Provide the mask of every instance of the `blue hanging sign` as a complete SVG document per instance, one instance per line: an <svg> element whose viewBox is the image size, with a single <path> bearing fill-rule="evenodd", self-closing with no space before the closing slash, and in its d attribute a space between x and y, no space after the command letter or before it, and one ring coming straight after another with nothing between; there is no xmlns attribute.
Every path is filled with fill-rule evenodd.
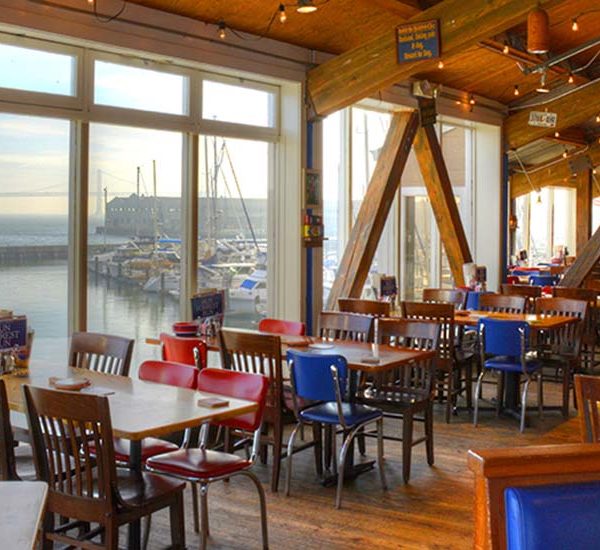
<svg viewBox="0 0 600 550"><path fill-rule="evenodd" d="M398 63L427 60L434 59L440 57L440 41L439 20L432 20L401 25L396 28L397 54Z"/></svg>

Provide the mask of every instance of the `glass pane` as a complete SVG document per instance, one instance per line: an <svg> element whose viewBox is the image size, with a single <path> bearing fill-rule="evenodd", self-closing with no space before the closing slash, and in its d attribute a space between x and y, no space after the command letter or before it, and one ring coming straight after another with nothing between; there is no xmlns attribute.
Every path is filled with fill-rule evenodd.
<svg viewBox="0 0 600 550"><path fill-rule="evenodd" d="M271 148L268 143L211 136L203 136L200 141L201 172L200 176L199 203L198 288L216 288L225 290L227 306L224 325L245 328L256 328L258 321L266 315L268 306L267 285L267 245L269 176L271 161Z"/></svg>
<svg viewBox="0 0 600 550"><path fill-rule="evenodd" d="M516 198L515 201L515 215L517 219L517 227L515 231L515 241L513 254L518 256L520 251L528 249L527 236L527 229L529 205L530 195L526 194Z"/></svg>
<svg viewBox="0 0 600 550"><path fill-rule="evenodd" d="M0 285L1 290L0 309L10 309L16 314L27 315L29 324L35 331L31 358L39 364L46 362L65 364L67 357L67 290L69 143L69 122L64 120L0 114L0 141L3 145L0 157Z"/></svg>
<svg viewBox="0 0 600 550"><path fill-rule="evenodd" d="M342 113L338 112L324 119L323 126L323 202L324 234L327 240L323 244L323 303L326 304L327 298L333 284L345 244L343 238L345 233L343 225L345 219L344 206L345 172L343 164L344 134Z"/></svg>
<svg viewBox="0 0 600 550"><path fill-rule="evenodd" d="M405 265L403 285L404 293L404 299L408 301L421 299L423 289L431 286L432 276L431 270L433 249L432 228L433 215L427 196L407 196L405 200L405 205L404 257Z"/></svg>
<svg viewBox="0 0 600 550"><path fill-rule="evenodd" d="M179 319L181 236L182 137L180 133L97 124L90 124L89 232L88 325L90 331L126 336L136 339L133 366L138 365L142 360L156 356L157 348L144 344L145 338L170 330L171 324Z"/></svg>
<svg viewBox="0 0 600 550"><path fill-rule="evenodd" d="M95 104L179 115L187 114L187 102L188 78L184 76L101 61L96 61L94 79L94 100Z"/></svg>
<svg viewBox="0 0 600 550"><path fill-rule="evenodd" d="M596 231L600 226L600 198L594 198L592 205L592 234L596 232Z"/></svg>
<svg viewBox="0 0 600 550"><path fill-rule="evenodd" d="M275 127L276 94L272 92L207 80L203 80L202 87L202 119L212 120L263 127Z"/></svg>
<svg viewBox="0 0 600 550"><path fill-rule="evenodd" d="M553 188L553 193L554 197L553 204L553 243L552 256L557 257L565 248L570 252L574 252L576 248L575 237L575 225L572 223L576 216L575 208L576 200L576 190L565 188Z"/></svg>
<svg viewBox="0 0 600 550"><path fill-rule="evenodd" d="M453 187L464 187L469 176L468 171L468 164L469 160L468 149L471 130L460 126L455 126L444 123L441 126L442 133L441 138L442 151L450 179Z"/></svg>
<svg viewBox="0 0 600 550"><path fill-rule="evenodd" d="M67 96L75 96L76 57L69 55L61 54L3 44L0 44L0 87Z"/></svg>
<svg viewBox="0 0 600 550"><path fill-rule="evenodd" d="M549 236L550 230L549 226L551 219L549 215L549 207L550 191L547 187L542 189L540 194L534 193L531 194L530 213L530 238L529 261L531 265L535 265L539 262L548 260L550 257L550 240Z"/></svg>

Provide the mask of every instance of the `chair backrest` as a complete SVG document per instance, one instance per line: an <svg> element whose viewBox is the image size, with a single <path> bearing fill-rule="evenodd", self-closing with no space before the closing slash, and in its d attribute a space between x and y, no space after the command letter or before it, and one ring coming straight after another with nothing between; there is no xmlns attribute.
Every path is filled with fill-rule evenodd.
<svg viewBox="0 0 600 550"><path fill-rule="evenodd" d="M306 332L306 328L304 322L291 321L269 318L260 319L258 326L258 331L275 334L280 334L292 336L303 336Z"/></svg>
<svg viewBox="0 0 600 550"><path fill-rule="evenodd" d="M391 312L391 303L383 301L358 299L359 298L338 298L339 311L343 312L370 315L378 317L389 317Z"/></svg>
<svg viewBox="0 0 600 550"><path fill-rule="evenodd" d="M515 284L505 283L501 285L501 294L511 296L523 296L534 299L540 297L541 297L542 291L541 287L537 286L533 286L524 284Z"/></svg>
<svg viewBox="0 0 600 550"><path fill-rule="evenodd" d="M530 327L526 322L519 321L486 318L479 320L479 330L483 337L482 353L493 355L505 355L514 358L522 357L526 349L529 338Z"/></svg>
<svg viewBox="0 0 600 550"><path fill-rule="evenodd" d="M19 479L16 470L16 466L14 450L14 442L12 428L10 422L10 414L7 394L4 380L0 379L0 481L14 481Z"/></svg>
<svg viewBox="0 0 600 550"><path fill-rule="evenodd" d="M454 304L456 310L465 310L468 292L460 289L447 289L427 288L423 290L423 301L428 302L438 302Z"/></svg>
<svg viewBox="0 0 600 550"><path fill-rule="evenodd" d="M325 311L321 311L319 318L319 334L322 338L344 340L348 340L366 342L372 340L373 317L361 314L343 312Z"/></svg>
<svg viewBox="0 0 600 550"><path fill-rule="evenodd" d="M25 384L23 388L33 448L34 461L38 479L47 482L49 486L49 511L72 518L75 508L80 521L92 521L102 510L109 514L116 504L113 489L116 485L116 475L112 428L108 401L106 397L32 387ZM94 455L90 453L89 442L95 444Z"/></svg>
<svg viewBox="0 0 600 550"><path fill-rule="evenodd" d="M432 321L438 324L440 328L440 332L438 342L438 367L445 367L446 368L452 364L454 360L454 350L456 334L455 328L454 315L455 308L453 304L443 303L419 302L402 302L402 308L403 316L408 319L424 321Z"/></svg>
<svg viewBox="0 0 600 550"><path fill-rule="evenodd" d="M588 303L587 316L586 316L584 332L591 345L595 345L596 337L596 329L598 318L598 314L597 310L598 304L598 295L596 291L588 288L576 288L555 286L552 290L553 296L559 298L566 298L585 301Z"/></svg>
<svg viewBox="0 0 600 550"><path fill-rule="evenodd" d="M582 322L566 324L561 327L544 334L544 344L553 348L553 351L567 353L573 356L579 356L582 340L583 332L585 327L584 322L587 314L588 304L586 301L567 298L541 298L536 301L536 314L572 317L576 318Z"/></svg>
<svg viewBox="0 0 600 550"><path fill-rule="evenodd" d="M282 359L281 350L281 340L279 336L227 329L220 329L219 334L221 361L223 368L228 370L265 375L269 381L269 393L266 407L280 411L282 407L283 391Z"/></svg>
<svg viewBox="0 0 600 550"><path fill-rule="evenodd" d="M186 364L169 361L146 360L139 367L138 374L139 380L149 381L182 388L195 389L197 385L197 379L199 370L194 366Z"/></svg>
<svg viewBox="0 0 600 550"><path fill-rule="evenodd" d="M159 338L162 346L162 360L169 361L195 366L199 369L207 367L207 347L204 341L196 337L186 337L176 336L165 333L161 333Z"/></svg>
<svg viewBox="0 0 600 550"><path fill-rule="evenodd" d="M600 404L600 378L594 376L582 375L577 374L574 378L576 395L578 407L578 413L580 428L580 435L582 442L586 442L593 443L600 442L600 417L598 408Z"/></svg>
<svg viewBox="0 0 600 550"><path fill-rule="evenodd" d="M241 415L231 419L221 421L215 424L247 431L255 431L260 427L265 407L269 385L269 380L263 375L232 371L221 369L207 368L198 372L198 379L197 386L198 390L222 395L234 398L257 402L259 407L255 412Z"/></svg>
<svg viewBox="0 0 600 550"><path fill-rule="evenodd" d="M521 314L525 313L527 300L526 296L516 295L487 294L480 296L479 310L503 313Z"/></svg>
<svg viewBox="0 0 600 550"><path fill-rule="evenodd" d="M576 317L579 319L584 319L587 312L588 305L586 301L567 298L562 298L555 297L551 298L541 298L536 301L536 314L556 315L572 317Z"/></svg>
<svg viewBox="0 0 600 550"><path fill-rule="evenodd" d="M69 366L83 368L108 374L128 376L133 352L134 340L117 336L86 332L76 332L72 334L69 356Z"/></svg>
<svg viewBox="0 0 600 550"><path fill-rule="evenodd" d="M538 275L530 275L529 280L530 285L549 286L554 286L557 282L557 277L553 275L549 274L542 274Z"/></svg>
<svg viewBox="0 0 600 550"><path fill-rule="evenodd" d="M420 321L408 319L396 318L379 320L378 332L381 343L394 346L400 346L418 350L437 350L440 333L440 325L433 321Z"/></svg>
<svg viewBox="0 0 600 550"><path fill-rule="evenodd" d="M300 398L315 401L333 402L337 400L337 394L334 377L332 371L332 367L336 367L339 386L339 395L344 396L348 377L346 360L343 356L331 354L317 354L295 350L289 350L286 355L290 369L290 378L295 395Z"/></svg>

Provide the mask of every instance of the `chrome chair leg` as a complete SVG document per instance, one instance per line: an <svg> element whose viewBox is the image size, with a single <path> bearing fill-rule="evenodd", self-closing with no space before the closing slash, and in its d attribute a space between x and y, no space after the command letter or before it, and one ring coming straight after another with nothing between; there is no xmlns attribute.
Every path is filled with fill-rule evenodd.
<svg viewBox="0 0 600 550"><path fill-rule="evenodd" d="M524 430L525 426L525 417L526 413L527 401L526 403L527 397L528 389L531 377L527 376L524 386L521 399L521 407L520 430L521 434Z"/></svg>
<svg viewBox="0 0 600 550"><path fill-rule="evenodd" d="M288 440L287 451L286 470L285 495L289 496L290 492L291 480L292 466L293 446L295 438L298 432L302 425L301 423L298 423L293 430Z"/></svg>
<svg viewBox="0 0 600 550"><path fill-rule="evenodd" d="M201 484L200 489L200 510L201 514L200 529L200 550L206 550L207 540L209 536L208 509L207 495L208 489L208 484Z"/></svg>
<svg viewBox="0 0 600 550"><path fill-rule="evenodd" d="M383 417L377 420L377 455L378 465L382 487L384 491L388 489L384 468L384 451L383 428Z"/></svg>
<svg viewBox="0 0 600 550"><path fill-rule="evenodd" d="M151 521L152 515L147 515L146 519L142 541L142 550L146 550L148 546L149 539L151 527Z"/></svg>
<svg viewBox="0 0 600 550"><path fill-rule="evenodd" d="M194 533L200 533L199 511L198 496L198 492L196 483L191 482L192 503L193 509Z"/></svg>
<svg viewBox="0 0 600 550"><path fill-rule="evenodd" d="M244 475L250 478L256 487L259 495L260 507L263 550L268 550L269 547L268 542L268 532L267 519L266 500L265 493L261 483L253 472L247 470L236 473L236 475Z"/></svg>
<svg viewBox="0 0 600 550"><path fill-rule="evenodd" d="M543 377L540 371L538 374L537 380L538 402L538 407L539 417L543 419Z"/></svg>
<svg viewBox="0 0 600 550"><path fill-rule="evenodd" d="M484 367L482 367L482 370L477 380L475 391L475 395L476 397L474 407L474 418L473 422L474 426L477 426L478 420L479 401L479 397L482 385L482 382L486 371Z"/></svg>
<svg viewBox="0 0 600 550"><path fill-rule="evenodd" d="M341 448L339 459L339 465L337 473L338 477L337 481L336 500L335 506L338 510L341 506L341 496L343 487L346 458L348 450L353 439L358 432L365 424L360 424L354 427L353 427L345 438Z"/></svg>

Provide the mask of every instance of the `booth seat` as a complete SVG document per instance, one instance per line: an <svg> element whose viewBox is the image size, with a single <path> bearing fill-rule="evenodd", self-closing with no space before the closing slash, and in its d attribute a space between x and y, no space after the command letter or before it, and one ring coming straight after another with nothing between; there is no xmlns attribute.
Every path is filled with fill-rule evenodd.
<svg viewBox="0 0 600 550"><path fill-rule="evenodd" d="M600 548L600 481L593 482L507 488L504 493L506 526L507 550L565 550L569 549L588 550Z"/></svg>

